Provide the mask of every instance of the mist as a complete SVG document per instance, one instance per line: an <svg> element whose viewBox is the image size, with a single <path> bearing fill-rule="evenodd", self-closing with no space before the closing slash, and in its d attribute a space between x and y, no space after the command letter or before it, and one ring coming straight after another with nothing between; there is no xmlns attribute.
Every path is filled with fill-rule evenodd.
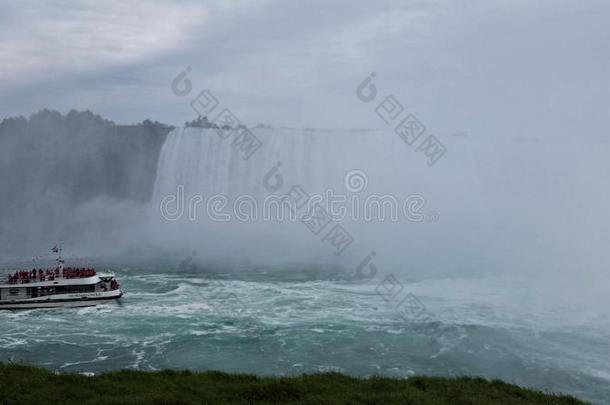
<svg viewBox="0 0 610 405"><path fill-rule="evenodd" d="M609 145L601 138L584 143L568 138L518 137L491 140L461 132L437 137L448 149L440 161L430 166L425 155L410 148L392 130L337 130L253 128L251 132L260 144L246 160L241 146L215 129L151 126L121 127L87 113L58 114L45 111L28 119L6 120L2 126L3 164L15 174L2 178L4 215L3 250L27 257L45 250L50 242L63 241L79 254L116 257L173 254L180 260L196 251L198 261L242 262L252 265L298 263L332 264L352 272L369 252L375 252L377 266L410 277L500 274L602 275L605 270L608 217L603 215L609 196L599 188L608 172L605 149ZM319 198L318 202L353 240L339 255L298 217L291 214L280 201L296 187ZM333 209L328 198L339 201Z"/></svg>

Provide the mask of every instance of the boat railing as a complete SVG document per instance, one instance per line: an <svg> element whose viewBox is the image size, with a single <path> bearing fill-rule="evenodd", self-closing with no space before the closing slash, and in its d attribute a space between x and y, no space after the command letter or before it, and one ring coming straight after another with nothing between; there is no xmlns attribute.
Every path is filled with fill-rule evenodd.
<svg viewBox="0 0 610 405"><path fill-rule="evenodd" d="M44 269L18 270L13 274L8 274L8 284L27 284L48 281L85 278L96 276L96 270L92 268L73 268L69 267L65 268L60 268L58 267L53 269Z"/></svg>

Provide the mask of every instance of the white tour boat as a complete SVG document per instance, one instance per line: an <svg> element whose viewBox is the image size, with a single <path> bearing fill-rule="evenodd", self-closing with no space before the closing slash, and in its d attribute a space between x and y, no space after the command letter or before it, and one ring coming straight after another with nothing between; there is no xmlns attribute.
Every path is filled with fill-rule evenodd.
<svg viewBox="0 0 610 405"><path fill-rule="evenodd" d="M64 261L60 255L56 260L58 265L54 268L40 269L18 270L11 274L5 279L0 281L0 309L21 309L94 306L100 303L118 299L123 295L114 273L98 273L94 268L86 268L64 267ZM61 248L55 246L52 251L60 254Z"/></svg>

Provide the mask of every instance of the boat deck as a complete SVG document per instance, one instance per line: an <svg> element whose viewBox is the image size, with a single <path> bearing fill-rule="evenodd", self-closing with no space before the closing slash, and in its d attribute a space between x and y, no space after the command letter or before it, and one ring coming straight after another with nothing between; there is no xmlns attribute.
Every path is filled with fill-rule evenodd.
<svg viewBox="0 0 610 405"><path fill-rule="evenodd" d="M0 279L0 287L17 287L46 286L70 284L88 284L99 280L98 274L95 269L67 268L62 269L53 269L21 270Z"/></svg>

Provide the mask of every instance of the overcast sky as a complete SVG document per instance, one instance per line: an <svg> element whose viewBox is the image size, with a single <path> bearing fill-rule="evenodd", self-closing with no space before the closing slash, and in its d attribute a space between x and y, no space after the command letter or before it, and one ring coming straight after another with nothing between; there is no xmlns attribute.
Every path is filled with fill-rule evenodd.
<svg viewBox="0 0 610 405"><path fill-rule="evenodd" d="M80 0L18 1L0 0L0 116L27 115L45 107L61 111L89 109L119 123L132 123L148 118L177 125L195 117L188 103L199 90L207 88L249 126L261 122L277 126L332 128L384 128L372 105L363 103L355 97L355 88L371 71L377 74L375 83L381 96L392 94L434 133L465 131L472 134L529 133L539 135L604 134L610 126L607 110L610 97L610 3L602 1L376 1L360 0L266 1L84 1ZM191 66L192 96L178 97L171 90L170 83L186 66Z"/></svg>

